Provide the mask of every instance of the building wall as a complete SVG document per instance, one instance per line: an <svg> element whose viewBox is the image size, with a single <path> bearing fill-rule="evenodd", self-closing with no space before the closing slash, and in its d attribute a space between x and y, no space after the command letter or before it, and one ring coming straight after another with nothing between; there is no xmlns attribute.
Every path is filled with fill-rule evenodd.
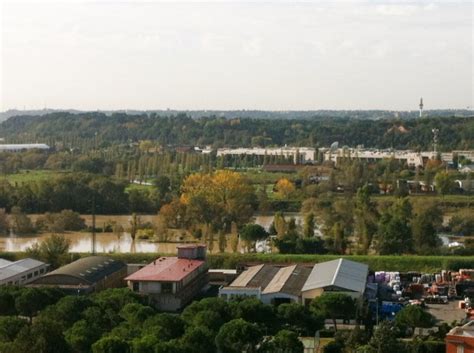
<svg viewBox="0 0 474 353"><path fill-rule="evenodd" d="M301 303L301 299L300 297L284 293L271 293L269 294L262 294L261 297L261 301L265 304L274 304L275 299L277 302L279 299L288 300L293 303Z"/></svg>
<svg viewBox="0 0 474 353"><path fill-rule="evenodd" d="M29 270L19 273L11 277L1 280L0 281L0 285L22 285L27 284L37 279L41 276L47 272L48 264L43 264L45 265L38 266Z"/></svg>
<svg viewBox="0 0 474 353"><path fill-rule="evenodd" d="M232 287L227 287L225 288L221 288L219 291L219 297L225 300L231 300L232 298L245 297L251 297L256 298L260 300L261 298L261 292L259 288L237 288L233 289Z"/></svg>
<svg viewBox="0 0 474 353"><path fill-rule="evenodd" d="M162 282L144 281L135 282L130 280L128 283L128 287L132 290L134 290L134 283L138 283L138 293L145 295L148 295L150 303L159 310L168 311L176 311L180 309L194 298L209 282L206 266L201 266L198 270L194 271L192 278L187 280L185 285L184 281L172 282L172 293L162 293Z"/></svg>
<svg viewBox="0 0 474 353"><path fill-rule="evenodd" d="M474 337L470 337L456 336L447 335L446 338L446 353L474 353ZM463 347L463 349L461 348L459 347Z"/></svg>
<svg viewBox="0 0 474 353"><path fill-rule="evenodd" d="M95 286L95 291L99 291L104 289L113 288L124 287L125 283L124 279L127 275L127 266L123 266L121 269L99 280Z"/></svg>
<svg viewBox="0 0 474 353"><path fill-rule="evenodd" d="M302 302L303 304L307 304L313 299L320 296L325 292L324 288L319 288L315 289L302 292ZM338 293L345 294L355 299L361 298L362 294L363 293L348 291L340 291L330 290L332 291L328 291L328 293Z"/></svg>

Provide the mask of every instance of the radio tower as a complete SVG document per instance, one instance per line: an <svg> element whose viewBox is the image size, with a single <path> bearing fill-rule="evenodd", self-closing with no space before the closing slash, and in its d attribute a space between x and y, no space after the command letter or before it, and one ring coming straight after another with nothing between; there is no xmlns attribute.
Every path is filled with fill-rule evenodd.
<svg viewBox="0 0 474 353"><path fill-rule="evenodd" d="M423 112L423 99L421 96L419 106L419 116L421 119Z"/></svg>

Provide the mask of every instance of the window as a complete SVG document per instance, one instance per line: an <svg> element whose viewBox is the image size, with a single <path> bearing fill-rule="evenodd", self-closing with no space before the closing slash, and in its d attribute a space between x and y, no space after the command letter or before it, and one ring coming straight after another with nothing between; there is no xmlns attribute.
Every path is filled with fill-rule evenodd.
<svg viewBox="0 0 474 353"><path fill-rule="evenodd" d="M139 290L139 282L133 282L133 290L134 292L138 292Z"/></svg>
<svg viewBox="0 0 474 353"><path fill-rule="evenodd" d="M168 282L165 282L161 283L161 293L166 294L172 293L173 289L173 283Z"/></svg>
<svg viewBox="0 0 474 353"><path fill-rule="evenodd" d="M464 353L464 345L462 344L458 345L457 345L456 349L457 347L456 353Z"/></svg>
<svg viewBox="0 0 474 353"><path fill-rule="evenodd" d="M45 269L43 268L41 268L39 272L40 274L44 273Z"/></svg>
<svg viewBox="0 0 474 353"><path fill-rule="evenodd" d="M31 279L33 275L32 273L29 273L27 276L28 279Z"/></svg>

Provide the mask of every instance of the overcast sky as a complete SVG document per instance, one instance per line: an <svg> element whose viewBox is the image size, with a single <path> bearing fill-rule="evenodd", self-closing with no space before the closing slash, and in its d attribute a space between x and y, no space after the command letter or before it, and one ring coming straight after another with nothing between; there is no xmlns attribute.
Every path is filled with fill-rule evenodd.
<svg viewBox="0 0 474 353"><path fill-rule="evenodd" d="M269 3L218 1L204 3L91 1L77 2L30 2L1 0L1 77L0 109L72 108L89 110L102 109L239 109L296 110L329 109L384 109L415 110L422 95L425 101L425 109L473 107L473 5L471 1L393 1L389 0L351 1L315 1L298 3L283 1Z"/></svg>

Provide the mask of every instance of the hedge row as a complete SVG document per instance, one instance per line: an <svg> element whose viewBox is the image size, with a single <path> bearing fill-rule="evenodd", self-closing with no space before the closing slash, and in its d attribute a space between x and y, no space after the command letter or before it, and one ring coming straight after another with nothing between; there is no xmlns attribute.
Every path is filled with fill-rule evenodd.
<svg viewBox="0 0 474 353"><path fill-rule="evenodd" d="M407 255L403 256L351 255L352 256L342 256L347 259L368 264L371 271L395 271L406 272L410 271L423 272L438 272L442 270L452 270L456 271L462 268L474 268L474 256L423 256ZM208 260L211 268L219 268L234 269L241 264L264 263L276 263L280 264L301 263L317 263L336 259L342 257L335 255L306 255L284 254L208 254ZM121 260L127 263L148 263L160 256L175 256L169 254L147 253L109 253L100 255L109 256L113 258ZM10 260L14 260L26 257L26 253L22 252L13 253L11 252L0 253L0 258L4 258ZM86 253L80 254L71 254L71 260L80 257L90 256Z"/></svg>

